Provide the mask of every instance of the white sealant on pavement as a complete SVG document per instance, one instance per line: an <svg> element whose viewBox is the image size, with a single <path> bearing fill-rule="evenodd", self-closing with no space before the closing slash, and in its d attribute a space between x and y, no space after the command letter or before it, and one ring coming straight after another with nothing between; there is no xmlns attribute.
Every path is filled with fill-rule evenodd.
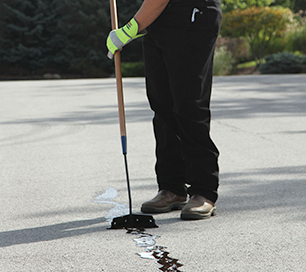
<svg viewBox="0 0 306 272"><path fill-rule="evenodd" d="M92 202L106 204L111 204L115 206L107 212L109 213L105 216L107 222L111 223L113 219L113 218L122 216L128 214L129 214L129 205L125 204L118 203L112 200L117 197L118 193L116 189L111 187L112 188L107 189L105 192L98 196Z"/></svg>
<svg viewBox="0 0 306 272"><path fill-rule="evenodd" d="M166 247L157 245L155 240L161 236L145 233L141 230L137 229L128 229L128 234L136 235L138 237L132 241L136 242L137 247L145 247L145 252L136 253L142 258L145 259L155 260L155 263L160 266L158 271L168 272L172 271L173 272L184 272L177 268L184 266L180 262L179 264L179 260L174 258L169 257L169 252L165 251Z"/></svg>
<svg viewBox="0 0 306 272"><path fill-rule="evenodd" d="M173 258L169 257L169 252L165 251L166 247L161 246L157 246L155 240L161 236L145 233L139 229L134 229L130 228L132 229L128 229L128 234L136 235L137 237L133 240L136 244L137 247L141 247L145 248L145 252L137 253L141 258L155 260L156 264L160 265L159 271L170 272L170 271L183 272L177 269L183 265L178 262L180 260ZM111 204L115 206L107 212L109 213L105 217L107 221L111 224L113 218L118 217L129 214L129 205L125 204L118 203L112 200L117 197L118 193L116 189L111 187L103 193L95 198L92 202L106 204Z"/></svg>

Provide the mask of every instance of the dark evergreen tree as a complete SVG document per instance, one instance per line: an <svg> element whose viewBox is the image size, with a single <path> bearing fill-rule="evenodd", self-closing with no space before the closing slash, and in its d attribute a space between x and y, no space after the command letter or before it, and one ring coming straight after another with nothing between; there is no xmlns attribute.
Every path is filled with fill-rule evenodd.
<svg viewBox="0 0 306 272"><path fill-rule="evenodd" d="M11 66L20 68L24 71L28 71L33 74L38 70L47 66L52 68L56 68L60 61L59 52L64 43L65 37L59 30L58 26L61 20L59 11L63 6L62 1L58 0L47 1L37 0L13 0L8 3L2 5L1 9L5 14L4 25L5 23L5 29L1 38L0 60L4 67Z"/></svg>
<svg viewBox="0 0 306 272"><path fill-rule="evenodd" d="M81 76L104 76L113 72L113 62L106 58L107 51L105 43L106 38L111 28L109 1L93 0L0 0L0 64L0 72L10 74L42 74L46 72L54 72L62 74L77 74ZM135 13L141 5L142 0L117 0L118 8L119 26L125 24ZM141 40L137 40L127 46L122 54L122 61L138 62L142 60Z"/></svg>
<svg viewBox="0 0 306 272"><path fill-rule="evenodd" d="M111 61L106 58L107 52L105 41L111 26L109 11L109 5L108 1L92 0L81 0L77 1L73 0L66 0L65 2L69 19L65 21L66 34L70 42L67 45L66 51L73 52L73 57L71 60L71 65L74 72L82 72L86 74L90 74L93 76L99 76L99 71L103 70L104 71L110 73L113 65Z"/></svg>

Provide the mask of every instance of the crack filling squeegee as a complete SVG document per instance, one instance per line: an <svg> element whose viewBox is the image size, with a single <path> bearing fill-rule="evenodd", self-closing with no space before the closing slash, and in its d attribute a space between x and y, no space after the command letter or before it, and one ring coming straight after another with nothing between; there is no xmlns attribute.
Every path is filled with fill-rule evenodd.
<svg viewBox="0 0 306 272"><path fill-rule="evenodd" d="M123 94L122 79L121 68L120 53L118 50L114 55L114 59L116 79L118 102L119 120L120 126L121 140L125 166L127 185L128 194L129 200L129 214L120 217L116 217L112 220L110 229L137 228L137 229L152 228L156 228L158 227L155 223L154 217L150 215L136 214L132 214L132 201L128 170L127 157L127 142L126 133L125 116ZM111 21L113 30L118 28L117 9L116 0L110 0Z"/></svg>

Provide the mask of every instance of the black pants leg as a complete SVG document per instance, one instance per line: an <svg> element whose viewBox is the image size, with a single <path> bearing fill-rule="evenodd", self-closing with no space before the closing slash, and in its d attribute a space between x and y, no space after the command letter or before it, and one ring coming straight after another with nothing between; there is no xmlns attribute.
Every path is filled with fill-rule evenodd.
<svg viewBox="0 0 306 272"><path fill-rule="evenodd" d="M221 12L220 5L214 1L209 4L202 0L196 1L182 1L177 5L169 5L163 13L148 29L148 33L144 38L144 50L147 93L151 107L155 114L153 122L156 141L156 172L159 189L166 189L180 195L186 195L185 184L189 184L188 193L202 195L215 202L217 198L218 180L218 158L219 152L210 137L210 101L212 81L213 58L215 45L221 21ZM191 21L194 8L198 10L194 16L195 20Z"/></svg>

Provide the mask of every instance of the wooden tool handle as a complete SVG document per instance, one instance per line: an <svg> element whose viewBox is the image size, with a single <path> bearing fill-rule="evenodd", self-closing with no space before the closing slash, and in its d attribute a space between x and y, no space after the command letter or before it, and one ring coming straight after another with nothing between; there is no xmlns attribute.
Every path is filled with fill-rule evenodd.
<svg viewBox="0 0 306 272"><path fill-rule="evenodd" d="M116 78L117 91L118 101L119 121L120 123L120 131L122 142L123 153L126 154L126 135L125 114L124 108L123 89L122 80L121 65L120 54L119 50L115 52L114 57L115 70ZM116 0L110 0L111 21L113 30L118 29L118 22L117 9Z"/></svg>

